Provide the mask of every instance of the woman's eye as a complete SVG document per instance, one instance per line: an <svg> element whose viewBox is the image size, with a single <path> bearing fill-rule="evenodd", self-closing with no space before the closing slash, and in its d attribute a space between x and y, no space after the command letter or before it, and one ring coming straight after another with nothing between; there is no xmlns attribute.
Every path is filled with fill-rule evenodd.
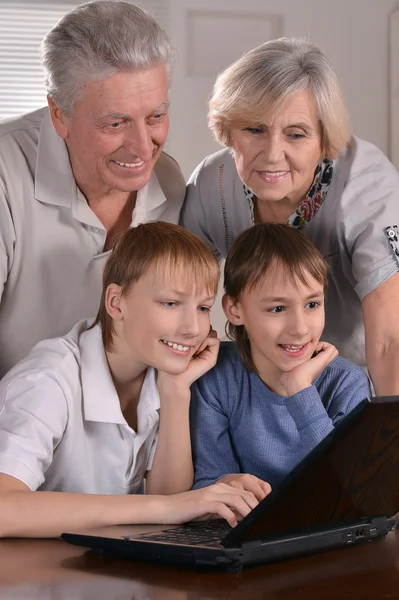
<svg viewBox="0 0 399 600"><path fill-rule="evenodd" d="M291 139L296 140L303 139L305 136L305 134L299 133L289 133L288 136Z"/></svg>
<svg viewBox="0 0 399 600"><path fill-rule="evenodd" d="M243 130L248 131L253 134L259 134L263 133L263 132L262 128L256 127L248 127Z"/></svg>

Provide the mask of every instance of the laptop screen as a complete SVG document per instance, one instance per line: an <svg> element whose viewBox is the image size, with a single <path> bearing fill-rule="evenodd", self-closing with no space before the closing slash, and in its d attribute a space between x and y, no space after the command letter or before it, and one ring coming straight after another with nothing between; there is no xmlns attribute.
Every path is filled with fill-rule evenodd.
<svg viewBox="0 0 399 600"><path fill-rule="evenodd" d="M321 529L328 525L355 522L378 516L391 517L399 511L399 396L367 399L354 408L316 448L242 521L221 541L224 546L229 547L251 540L265 540L290 534Z"/></svg>

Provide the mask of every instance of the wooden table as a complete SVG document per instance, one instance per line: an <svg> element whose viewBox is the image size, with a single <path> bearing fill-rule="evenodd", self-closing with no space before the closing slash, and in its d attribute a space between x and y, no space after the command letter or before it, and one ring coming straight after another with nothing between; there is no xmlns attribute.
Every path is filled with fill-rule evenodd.
<svg viewBox="0 0 399 600"><path fill-rule="evenodd" d="M259 567L249 568L240 573L222 573L209 570L174 568L170 566L119 560L97 556L82 548L75 547L58 540L0 540L0 600L211 600L215 599L232 600L273 599L317 600L344 599L358 600L399 599L399 533L390 533L385 540L373 542L360 547L349 547L345 549Z"/></svg>

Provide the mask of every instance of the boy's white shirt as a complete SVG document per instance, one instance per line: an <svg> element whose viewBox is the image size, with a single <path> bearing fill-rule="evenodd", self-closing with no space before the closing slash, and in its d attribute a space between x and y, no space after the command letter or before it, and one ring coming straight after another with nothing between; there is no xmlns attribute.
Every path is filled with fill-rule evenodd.
<svg viewBox="0 0 399 600"><path fill-rule="evenodd" d="M100 326L87 330L91 322L83 319L66 336L42 341L34 347L28 356L14 367L0 382L0 472L15 477L23 482L32 490L58 491L99 494L139 493L145 472L151 468L158 436L160 403L155 369L148 368L142 388L137 411L138 431L134 433L124 418L105 355Z"/></svg>

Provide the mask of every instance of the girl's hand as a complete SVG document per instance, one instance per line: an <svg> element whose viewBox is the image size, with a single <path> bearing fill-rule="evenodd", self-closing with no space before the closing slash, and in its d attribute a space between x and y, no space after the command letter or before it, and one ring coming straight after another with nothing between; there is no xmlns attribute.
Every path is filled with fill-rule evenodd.
<svg viewBox="0 0 399 600"><path fill-rule="evenodd" d="M280 381L288 396L290 396L312 385L314 380L334 358L338 357L338 352L334 345L322 341L317 344L315 353L312 358L290 371L282 374Z"/></svg>

